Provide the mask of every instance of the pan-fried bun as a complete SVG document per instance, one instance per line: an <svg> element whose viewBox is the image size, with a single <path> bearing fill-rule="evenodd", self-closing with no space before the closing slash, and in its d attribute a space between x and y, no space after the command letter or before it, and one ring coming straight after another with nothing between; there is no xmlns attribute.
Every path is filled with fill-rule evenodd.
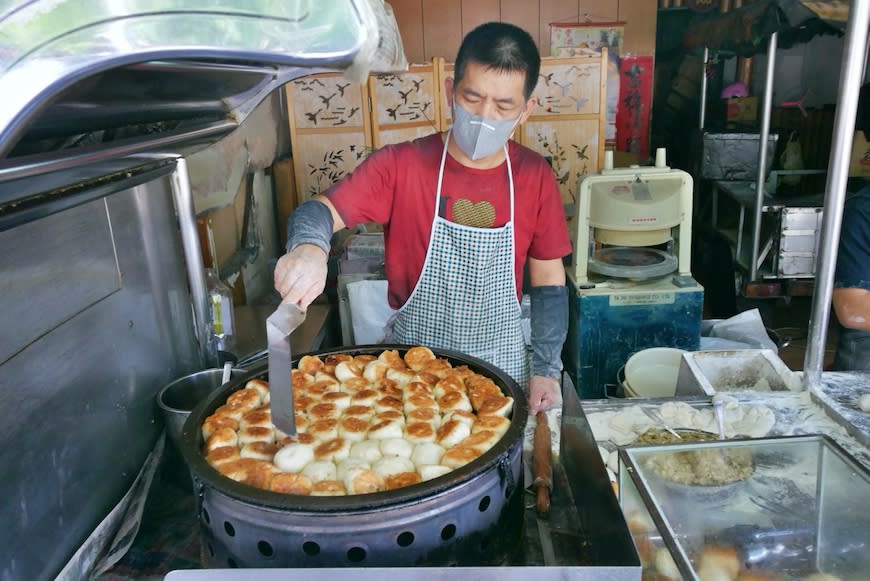
<svg viewBox="0 0 870 581"><path fill-rule="evenodd" d="M353 467L348 469L343 482L348 494L364 494L377 492L384 487L383 479L371 469L362 467Z"/></svg>
<svg viewBox="0 0 870 581"><path fill-rule="evenodd" d="M269 489L275 492L286 494L303 495L310 495L312 490L312 481L306 476L301 474L291 473L278 473L273 475Z"/></svg>
<svg viewBox="0 0 870 581"><path fill-rule="evenodd" d="M447 448L454 446L471 434L470 425L451 419L444 423L438 428L436 438L437 443Z"/></svg>
<svg viewBox="0 0 870 581"><path fill-rule="evenodd" d="M418 468L422 465L439 464L441 459L445 452L444 447L432 442L426 442L415 445L411 455L411 460Z"/></svg>
<svg viewBox="0 0 870 581"><path fill-rule="evenodd" d="M214 467L215 467L240 459L241 457L239 448L235 446L222 446L213 449L207 452L206 457L207 462Z"/></svg>
<svg viewBox="0 0 870 581"><path fill-rule="evenodd" d="M492 431L496 433L500 436L503 436L509 428L511 424L510 420L502 416L494 415L487 416L479 416L472 426L472 434L481 431Z"/></svg>
<svg viewBox="0 0 870 581"><path fill-rule="evenodd" d="M404 431L404 439L411 443L414 444L425 442L434 442L436 438L436 431L431 424L423 422L414 422L406 424Z"/></svg>
<svg viewBox="0 0 870 581"><path fill-rule="evenodd" d="M337 473L336 465L330 460L315 460L310 462L302 469L302 473L310 478L314 484L324 480L335 480Z"/></svg>
<svg viewBox="0 0 870 581"><path fill-rule="evenodd" d="M316 446L314 450L315 460L330 460L336 462L348 457L350 452L351 443L347 440L341 437L326 441Z"/></svg>
<svg viewBox="0 0 870 581"><path fill-rule="evenodd" d="M228 427L224 427L214 431L205 443L204 449L206 453L216 448L227 446L238 446L238 435L236 431Z"/></svg>
<svg viewBox="0 0 870 581"><path fill-rule="evenodd" d="M479 457L481 453L476 449L459 446L455 446L447 450L441 459L441 464L455 469L469 463Z"/></svg>
<svg viewBox="0 0 870 581"><path fill-rule="evenodd" d="M411 369L418 372L426 368L428 364L435 360L436 356L434 354L429 348L422 346L417 346L410 349L405 353L404 360L407 366Z"/></svg>
<svg viewBox="0 0 870 581"><path fill-rule="evenodd" d="M276 452L273 461L276 467L283 472L299 472L312 461L314 460L314 446L298 443L293 443L285 446Z"/></svg>
<svg viewBox="0 0 870 581"><path fill-rule="evenodd" d="M311 496L343 496L347 494L346 490L343 484L335 480L321 480L313 483Z"/></svg>
<svg viewBox="0 0 870 581"><path fill-rule="evenodd" d="M417 469L423 481L428 481L448 473L452 471L453 469L449 467L437 464L430 464L426 465L418 465Z"/></svg>
<svg viewBox="0 0 870 581"><path fill-rule="evenodd" d="M267 462L273 462L274 456L281 447L277 444L270 442L253 442L243 446L240 452L240 456L246 458L251 458Z"/></svg>
<svg viewBox="0 0 870 581"><path fill-rule="evenodd" d="M511 412L513 408L513 398L508 396L490 397L484 401L477 410L479 416L492 415L498 415L506 418Z"/></svg>
<svg viewBox="0 0 870 581"><path fill-rule="evenodd" d="M421 476L414 470L403 472L391 475L384 478L384 489L391 490L408 486L421 482L422 480Z"/></svg>

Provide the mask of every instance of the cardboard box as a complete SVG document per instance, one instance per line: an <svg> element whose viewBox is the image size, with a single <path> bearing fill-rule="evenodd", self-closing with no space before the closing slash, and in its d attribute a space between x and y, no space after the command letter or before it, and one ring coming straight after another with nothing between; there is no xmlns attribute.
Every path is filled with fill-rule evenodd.
<svg viewBox="0 0 870 581"><path fill-rule="evenodd" d="M870 142L866 139L863 131L856 131L854 135L849 172L849 176L857 176L870 177Z"/></svg>
<svg viewBox="0 0 870 581"><path fill-rule="evenodd" d="M727 99L726 104L726 121L741 123L754 123L757 119L758 101L757 97L745 97L741 98L735 98Z"/></svg>

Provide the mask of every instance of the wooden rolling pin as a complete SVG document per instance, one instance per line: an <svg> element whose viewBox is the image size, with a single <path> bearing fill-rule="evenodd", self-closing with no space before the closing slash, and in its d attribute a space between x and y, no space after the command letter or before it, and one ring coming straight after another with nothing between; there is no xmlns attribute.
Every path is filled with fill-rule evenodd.
<svg viewBox="0 0 870 581"><path fill-rule="evenodd" d="M552 473L552 461L551 438L546 413L540 410L536 416L536 425L533 442L533 482L536 492L536 510L539 516L544 517L548 515L550 507L550 492L553 486Z"/></svg>

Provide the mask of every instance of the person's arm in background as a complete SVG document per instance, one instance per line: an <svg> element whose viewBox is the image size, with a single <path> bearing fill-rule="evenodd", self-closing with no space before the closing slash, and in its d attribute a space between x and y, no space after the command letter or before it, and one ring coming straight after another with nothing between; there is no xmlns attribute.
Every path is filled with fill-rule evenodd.
<svg viewBox="0 0 870 581"><path fill-rule="evenodd" d="M541 260L528 258L528 272L530 277L532 370L532 376L529 382L529 409L532 414L560 405L562 401L561 391L562 349L567 333L568 305L567 291L565 285L565 271L561 259Z"/></svg>
<svg viewBox="0 0 870 581"><path fill-rule="evenodd" d="M833 308L839 322L843 327L865 331L870 331L870 186L865 186L860 192L845 202L843 213L843 219L839 243L832 301Z"/></svg>
<svg viewBox="0 0 870 581"><path fill-rule="evenodd" d="M844 327L864 331L870 331L870 291L862 288L834 288L832 295L832 304L839 323ZM870 261L870 255L867 260Z"/></svg>

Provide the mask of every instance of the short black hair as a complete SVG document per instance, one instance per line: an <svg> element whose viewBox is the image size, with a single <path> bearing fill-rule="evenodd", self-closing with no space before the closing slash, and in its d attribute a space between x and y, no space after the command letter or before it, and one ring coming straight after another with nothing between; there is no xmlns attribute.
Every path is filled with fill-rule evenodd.
<svg viewBox="0 0 870 581"><path fill-rule="evenodd" d="M495 70L506 72L525 72L524 97L529 99L537 83L541 61L538 49L529 33L514 25L501 22L487 22L476 27L465 36L458 51L454 67L454 81L457 85L463 77L468 62L473 61Z"/></svg>

